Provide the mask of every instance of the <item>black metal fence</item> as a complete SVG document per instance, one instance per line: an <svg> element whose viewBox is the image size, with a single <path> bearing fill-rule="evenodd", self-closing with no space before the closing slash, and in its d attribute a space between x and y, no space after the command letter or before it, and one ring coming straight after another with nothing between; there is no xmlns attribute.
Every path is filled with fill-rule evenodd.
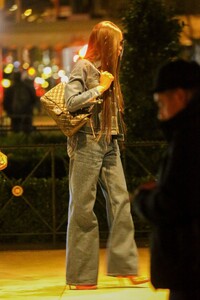
<svg viewBox="0 0 200 300"><path fill-rule="evenodd" d="M66 151L66 144L58 144L40 145L14 146L1 147L1 150L8 155L8 166L5 170L0 172L0 236L1 244L6 244L11 246L24 244L41 245L48 244L55 248L65 243L65 239L67 223L68 203L68 159ZM157 164L165 147L165 142L136 142L131 144L127 144L121 151L122 159L127 180L127 185L131 195L137 185L144 181L155 178L157 169ZM98 188L95 210L99 222L100 234L100 239L103 244L107 241L108 230L104 199L99 188ZM147 239L150 228L148 224L142 223L132 211L135 225L137 239Z"/></svg>

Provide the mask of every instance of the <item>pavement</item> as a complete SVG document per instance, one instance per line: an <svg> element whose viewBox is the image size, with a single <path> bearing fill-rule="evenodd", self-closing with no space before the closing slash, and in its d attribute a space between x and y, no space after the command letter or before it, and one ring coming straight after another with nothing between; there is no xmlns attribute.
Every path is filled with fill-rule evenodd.
<svg viewBox="0 0 200 300"><path fill-rule="evenodd" d="M141 285L132 286L127 279L122 279L120 282L118 278L106 276L106 249L100 249L99 277L97 290L84 291L70 290L68 286L65 283L65 249L51 250L6 250L0 251L0 299L25 300L65 300L123 300L168 300L168 290L155 290L149 282ZM139 248L140 274L145 276L149 276L149 248Z"/></svg>

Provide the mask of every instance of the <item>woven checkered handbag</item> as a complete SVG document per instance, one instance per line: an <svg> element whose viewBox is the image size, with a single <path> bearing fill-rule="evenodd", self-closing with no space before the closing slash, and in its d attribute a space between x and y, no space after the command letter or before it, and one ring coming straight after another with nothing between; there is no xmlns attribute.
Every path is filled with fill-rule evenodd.
<svg viewBox="0 0 200 300"><path fill-rule="evenodd" d="M65 83L61 82L44 94L40 99L42 104L44 108L47 112L55 121L60 129L65 135L69 137L73 135L88 121L90 116L91 116L91 113L77 114L73 114L68 111L66 106L64 97L65 87Z"/></svg>

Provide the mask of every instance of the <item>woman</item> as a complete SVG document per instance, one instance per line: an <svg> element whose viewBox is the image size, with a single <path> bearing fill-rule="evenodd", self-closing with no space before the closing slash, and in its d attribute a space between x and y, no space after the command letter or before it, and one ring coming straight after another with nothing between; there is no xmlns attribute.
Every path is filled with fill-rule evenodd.
<svg viewBox="0 0 200 300"><path fill-rule="evenodd" d="M99 239L98 222L93 210L96 197L97 183L99 183L106 200L106 207L110 232L107 251L107 274L111 276L128 277L133 284L141 284L149 280L138 276L138 255L134 237L134 230L132 218L130 211L130 204L118 146L118 139L123 139L124 133L124 124L122 119L123 111L123 101L119 81L119 64L123 49L123 36L121 30L114 24L108 21L104 21L97 24L92 31L89 39L88 48L85 58L78 61L73 69L65 91L66 104L70 112L75 113L86 111L91 111L92 115L89 122L76 134L68 140L68 154L70 158L69 183L70 197L67 237L67 284L78 289L96 289L98 276L99 254Z"/></svg>

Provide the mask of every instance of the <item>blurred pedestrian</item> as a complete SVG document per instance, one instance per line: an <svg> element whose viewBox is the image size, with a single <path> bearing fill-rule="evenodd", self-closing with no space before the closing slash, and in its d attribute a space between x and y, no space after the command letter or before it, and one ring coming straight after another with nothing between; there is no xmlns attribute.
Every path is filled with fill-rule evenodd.
<svg viewBox="0 0 200 300"><path fill-rule="evenodd" d="M134 237L134 228L130 208L130 203L120 156L118 141L124 139L123 106L123 101L119 81L119 66L123 48L123 36L121 31L113 22L103 21L94 26L89 39L88 48L85 58L78 60L71 73L65 92L66 105L71 113L77 113L90 110L92 114L91 118L85 126L76 134L68 140L68 153L70 157L69 185L70 197L67 234L67 283L77 289L97 289L99 258L99 232L98 221L94 211L98 181L106 200L107 216L110 231L107 248L107 275L128 278L133 285L149 281L146 277L138 276L138 253Z"/></svg>
<svg viewBox="0 0 200 300"><path fill-rule="evenodd" d="M158 106L158 117L168 142L168 147L158 172L158 179L156 183L148 183L141 186L136 190L133 207L140 216L152 224L151 261L151 282L155 288L169 289L170 293L169 300L200 300L200 181L200 67L195 61L189 62L182 60L176 60L165 65L160 68L156 81L154 92L154 97L155 101Z"/></svg>
<svg viewBox="0 0 200 300"><path fill-rule="evenodd" d="M21 72L14 72L13 77L13 84L9 88L5 89L3 105L5 110L7 114L11 119L11 125L12 131L17 132L21 132L30 133L33 129L32 121L33 115L33 110L37 103L37 99L34 87L27 84L21 79Z"/></svg>

